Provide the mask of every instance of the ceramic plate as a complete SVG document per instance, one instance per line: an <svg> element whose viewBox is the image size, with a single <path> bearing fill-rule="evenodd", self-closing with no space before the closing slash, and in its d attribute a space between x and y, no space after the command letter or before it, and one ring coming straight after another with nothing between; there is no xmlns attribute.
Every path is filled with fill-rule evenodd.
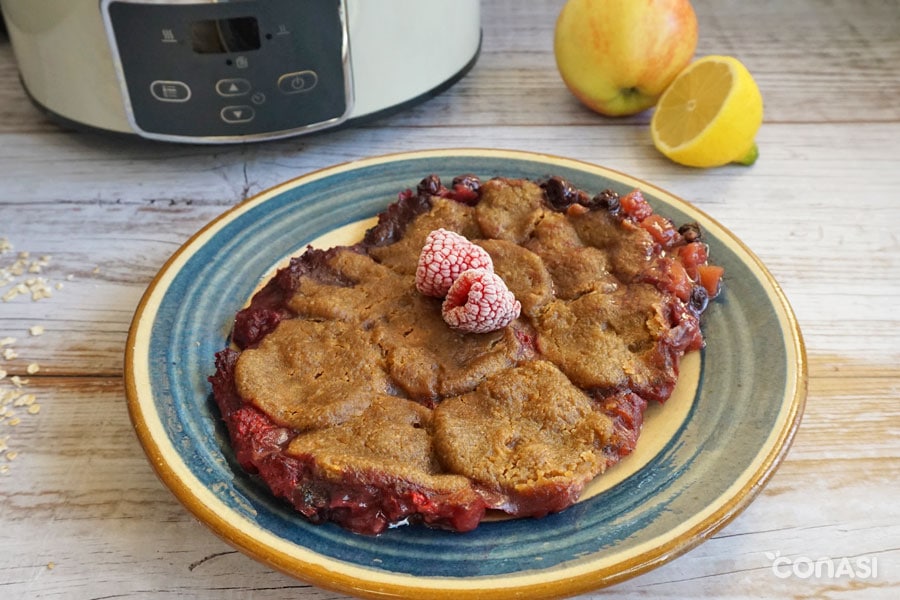
<svg viewBox="0 0 900 600"><path fill-rule="evenodd" d="M371 158L318 171L280 185L233 208L202 229L174 254L150 285L137 310L128 338L126 369L128 405L136 433L158 475L188 509L225 540L264 563L318 586L362 597L464 599L565 597L607 586L667 562L707 538L739 513L761 489L782 459L798 425L806 393L806 362L799 327L780 289L761 262L728 231L693 206L645 182L594 165L546 155L494 150L439 150ZM657 211L679 223L698 221L704 229L714 262L726 268L726 289L703 316L708 347L688 360L673 403L649 414L636 454L600 477L583 500L561 513L539 519L493 520L464 535L418 527L396 527L377 537L355 535L332 525L312 526L236 467L206 379L214 371L213 354L227 345L233 316L277 265L312 242L329 243L353 235L406 188L432 172L446 180L461 173L538 179L555 174L592 193L611 187L622 194L638 186Z"/></svg>

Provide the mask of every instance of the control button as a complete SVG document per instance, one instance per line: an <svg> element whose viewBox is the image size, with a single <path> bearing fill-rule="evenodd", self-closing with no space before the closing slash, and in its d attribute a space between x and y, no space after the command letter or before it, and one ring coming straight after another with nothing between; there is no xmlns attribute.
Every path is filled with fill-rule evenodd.
<svg viewBox="0 0 900 600"><path fill-rule="evenodd" d="M315 87L318 81L318 76L314 71L308 70L284 74L278 80L278 87L281 92L285 94L292 94L310 91Z"/></svg>
<svg viewBox="0 0 900 600"><path fill-rule="evenodd" d="M252 107L243 105L245 106L229 106L225 107L220 111L220 115L223 121L227 123L245 123L253 120L255 116L255 112Z"/></svg>
<svg viewBox="0 0 900 600"><path fill-rule="evenodd" d="M191 97L191 88L186 84L179 81L174 81L156 80L151 83L150 88L151 94L158 100L166 102L187 102Z"/></svg>
<svg viewBox="0 0 900 600"><path fill-rule="evenodd" d="M227 97L241 96L249 93L251 89L251 83L245 79L235 78L220 79L216 84L216 91L220 96Z"/></svg>
<svg viewBox="0 0 900 600"><path fill-rule="evenodd" d="M174 30L170 28L162 28L161 31L161 43L178 43L178 39L175 37Z"/></svg>

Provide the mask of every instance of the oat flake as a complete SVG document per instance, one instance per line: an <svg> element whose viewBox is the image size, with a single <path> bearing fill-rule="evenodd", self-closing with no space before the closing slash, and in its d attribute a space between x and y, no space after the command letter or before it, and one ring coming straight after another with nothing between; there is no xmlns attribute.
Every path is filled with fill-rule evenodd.
<svg viewBox="0 0 900 600"><path fill-rule="evenodd" d="M34 301L51 298L54 290L62 290L63 284L44 275L51 262L51 255L43 254L34 259L29 251L18 251L12 254L13 244L5 237L0 237L0 255L8 255L0 258L0 301L7 302L29 297ZM42 407L37 401L37 395L28 390L29 380L19 375L8 375L9 366L5 369L0 369L0 434L10 432L29 418L33 418L41 412ZM0 458L5 458L0 465L0 475L5 475L11 471L10 464L21 452L13 448L13 435L0 435ZM13 346L17 341L14 336L2 336L0 340L0 360L12 361L20 356ZM43 325L36 324L27 328L28 335L34 337L43 335L46 331ZM37 362L30 362L24 369L29 376L37 373L42 369ZM74 274L63 276L66 281L73 281ZM51 569L56 565L51 562L46 566Z"/></svg>

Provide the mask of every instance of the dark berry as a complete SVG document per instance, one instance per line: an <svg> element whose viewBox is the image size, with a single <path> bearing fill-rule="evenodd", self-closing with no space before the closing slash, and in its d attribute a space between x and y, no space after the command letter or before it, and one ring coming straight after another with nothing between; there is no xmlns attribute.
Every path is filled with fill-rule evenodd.
<svg viewBox="0 0 900 600"><path fill-rule="evenodd" d="M454 177L452 184L453 189L457 189L457 186L461 186L473 192L478 192L481 186L481 180L476 176L472 174L467 174Z"/></svg>
<svg viewBox="0 0 900 600"><path fill-rule="evenodd" d="M423 179L417 186L417 190L418 194L423 195L434 196L439 195L442 189L441 179L436 174L431 174Z"/></svg>
<svg viewBox="0 0 900 600"><path fill-rule="evenodd" d="M477 176L469 174L454 177L451 187L448 193L448 197L458 202L471 206L476 205L480 199L480 193L481 181Z"/></svg>
<svg viewBox="0 0 900 600"><path fill-rule="evenodd" d="M602 209L614 214L618 212L621 207L618 193L610 189L605 189L596 195L591 199L589 207L592 208Z"/></svg>
<svg viewBox="0 0 900 600"><path fill-rule="evenodd" d="M553 176L541 184L548 202L554 209L563 211L577 201L577 190L561 177Z"/></svg>
<svg viewBox="0 0 900 600"><path fill-rule="evenodd" d="M698 315L706 310L709 300L709 295L706 289L701 285L696 285L692 288L689 300L689 306Z"/></svg>
<svg viewBox="0 0 900 600"><path fill-rule="evenodd" d="M689 243L700 240L702 236L702 232L699 224L694 222L690 223L687 223L681 226L678 230L679 234L681 234L685 242Z"/></svg>

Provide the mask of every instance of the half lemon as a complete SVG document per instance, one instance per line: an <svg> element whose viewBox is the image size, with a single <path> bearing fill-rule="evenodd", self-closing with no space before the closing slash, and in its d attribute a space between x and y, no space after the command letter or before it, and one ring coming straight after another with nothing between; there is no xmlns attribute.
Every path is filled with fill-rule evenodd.
<svg viewBox="0 0 900 600"><path fill-rule="evenodd" d="M731 163L752 164L759 154L754 140L763 118L763 101L758 87L750 73L742 63L733 57L712 55L698 59L679 74L659 99L651 121L651 134L655 146L663 155L680 164L696 167L712 167Z"/></svg>

